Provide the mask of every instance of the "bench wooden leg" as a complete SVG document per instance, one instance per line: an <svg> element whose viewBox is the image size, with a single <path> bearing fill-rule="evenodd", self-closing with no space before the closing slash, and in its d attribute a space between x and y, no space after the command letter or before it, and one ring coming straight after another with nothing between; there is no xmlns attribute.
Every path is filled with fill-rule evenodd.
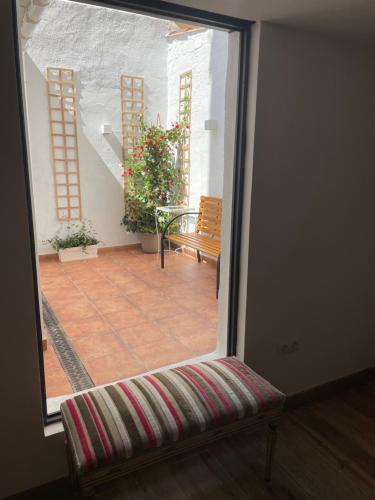
<svg viewBox="0 0 375 500"><path fill-rule="evenodd" d="M201 261L201 257L200 252L201 251L197 250L197 259L199 264Z"/></svg>
<svg viewBox="0 0 375 500"><path fill-rule="evenodd" d="M277 437L277 425L270 423L268 429L267 444L266 455L265 478L266 482L270 482L271 478L272 465L273 461L275 448Z"/></svg>
<svg viewBox="0 0 375 500"><path fill-rule="evenodd" d="M65 441L65 445L66 455L68 466L69 473L71 485L73 491L78 491L78 483L75 471L75 467L73 462L71 450L68 441Z"/></svg>
<svg viewBox="0 0 375 500"><path fill-rule="evenodd" d="M95 493L95 488L91 486L88 486L81 488L80 493L82 497L86 498L90 498L94 497Z"/></svg>

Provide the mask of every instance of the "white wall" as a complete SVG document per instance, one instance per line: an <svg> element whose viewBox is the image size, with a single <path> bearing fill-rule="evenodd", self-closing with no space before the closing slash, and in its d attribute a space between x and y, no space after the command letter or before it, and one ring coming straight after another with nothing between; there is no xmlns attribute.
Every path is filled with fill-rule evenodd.
<svg viewBox="0 0 375 500"><path fill-rule="evenodd" d="M179 77L182 72L192 69L192 102L191 135L190 206L198 207L200 195L223 196L224 158L225 95L225 90L228 54L228 34L224 31L205 30L195 32L168 38L168 125L178 119ZM217 121L217 131L205 131L204 122L211 119Z"/></svg>
<svg viewBox="0 0 375 500"><path fill-rule="evenodd" d="M374 219L375 207L375 143L374 139L375 93L375 59L373 50L316 34L263 24L260 39L251 204L250 238L245 357L247 362L288 394L304 390L373 366L375 362L375 269L374 265L375 245ZM300 350L288 355L278 353L279 344L294 338L300 339Z"/></svg>
<svg viewBox="0 0 375 500"><path fill-rule="evenodd" d="M119 81L121 74L140 75L145 77L145 94L146 118L155 122L158 111L165 124L167 111L167 44L165 36L170 26L169 21L61 0L53 0L46 10L27 45L25 66L32 168L39 252L44 253L50 248L41 242L54 235L60 224L56 219L49 132L48 105L44 78L46 66L60 66L74 69L77 84L78 110L78 138L83 216L92 220L101 240L110 246L133 243L137 241L134 235L126 233L120 222L124 213L121 170L121 134ZM109 136L100 134L103 122L112 124L114 133Z"/></svg>
<svg viewBox="0 0 375 500"><path fill-rule="evenodd" d="M44 242L53 236L61 225L56 219L54 185L52 168L45 72L47 66L74 68L77 86L78 108L77 116L83 217L91 220L102 242L109 246L133 243L137 241L135 235L126 232L120 224L124 211L121 170L121 135L119 78L121 74L140 75L145 77L145 120L156 121L157 112L161 115L162 124L167 127L178 117L179 74L186 69L193 69L192 137L191 142L191 205L197 206L201 194L221 196L224 166L224 111L228 37L226 33L205 29L196 33L165 38L172 25L169 21L62 0L52 0L28 42L24 56L32 168L39 253L51 252L50 246ZM219 123L216 131L204 131L205 119L215 119ZM101 135L102 123L112 123L114 134Z"/></svg>

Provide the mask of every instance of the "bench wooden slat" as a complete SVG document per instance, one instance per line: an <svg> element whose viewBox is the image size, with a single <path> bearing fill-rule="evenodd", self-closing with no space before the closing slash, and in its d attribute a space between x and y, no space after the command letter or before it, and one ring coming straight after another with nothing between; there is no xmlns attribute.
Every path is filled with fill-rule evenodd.
<svg viewBox="0 0 375 500"><path fill-rule="evenodd" d="M215 224L219 223L220 225L221 219L219 215L212 215L206 213L200 214L197 221L206 220Z"/></svg>
<svg viewBox="0 0 375 500"><path fill-rule="evenodd" d="M207 207L200 205L200 210L202 210L202 215L206 214L215 217L221 217L221 207L217 207L217 209L216 209L213 207Z"/></svg>
<svg viewBox="0 0 375 500"><path fill-rule="evenodd" d="M209 225L203 222L199 222L197 225L197 231L216 236L219 238L220 238L221 234L221 229L219 226L215 226Z"/></svg>
<svg viewBox="0 0 375 500"><path fill-rule="evenodd" d="M197 232L203 235L205 234L215 238L219 242L218 246L221 247L220 241L221 235L222 202L222 198L213 197L201 196L200 200L199 215L196 228ZM219 249L218 256L220 253Z"/></svg>
<svg viewBox="0 0 375 500"><path fill-rule="evenodd" d="M211 197L203 195L199 198L203 201L213 202L217 202L221 204L222 202L222 198L218 197Z"/></svg>
<svg viewBox="0 0 375 500"><path fill-rule="evenodd" d="M182 243L196 249L201 249L205 248L210 249L215 252L220 252L220 247L216 241L214 240L211 242L199 237L197 238L195 233L191 235L187 234L183 235L171 235L168 239L171 241Z"/></svg>
<svg viewBox="0 0 375 500"><path fill-rule="evenodd" d="M168 236L169 239L173 238L184 239L190 240L193 243L199 243L207 246L211 246L216 248L220 248L220 240L207 235L194 232L195 233L185 233L173 234Z"/></svg>
<svg viewBox="0 0 375 500"><path fill-rule="evenodd" d="M205 251L209 252L214 255L214 256L219 254L220 250L220 248L216 246L211 246L207 244L201 243L197 241L193 241L186 238L178 238L176 239L171 239L170 241L181 244L181 245L185 245L196 250Z"/></svg>
<svg viewBox="0 0 375 500"><path fill-rule="evenodd" d="M200 200L200 202L206 206L221 206L222 204L222 202L220 201L213 200L210 198L205 198L205 199L201 197Z"/></svg>
<svg viewBox="0 0 375 500"><path fill-rule="evenodd" d="M171 235L167 236L168 240L177 244L189 246L189 247L203 252L216 257L220 254L220 241L216 240L212 238L205 237L196 233L190 233L186 234L181 234Z"/></svg>

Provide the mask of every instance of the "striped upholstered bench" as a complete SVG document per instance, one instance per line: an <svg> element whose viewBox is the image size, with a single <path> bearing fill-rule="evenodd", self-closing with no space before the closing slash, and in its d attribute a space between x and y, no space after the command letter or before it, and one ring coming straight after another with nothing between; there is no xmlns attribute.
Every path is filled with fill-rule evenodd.
<svg viewBox="0 0 375 500"><path fill-rule="evenodd" d="M153 374L122 381L75 396L61 404L62 417L67 440L67 451L72 479L84 496L91 496L96 485L209 442L242 430L255 430L268 426L269 431L267 449L266 480L270 481L271 465L276 435L276 426L281 417L285 396L234 356L193 365L187 365Z"/></svg>

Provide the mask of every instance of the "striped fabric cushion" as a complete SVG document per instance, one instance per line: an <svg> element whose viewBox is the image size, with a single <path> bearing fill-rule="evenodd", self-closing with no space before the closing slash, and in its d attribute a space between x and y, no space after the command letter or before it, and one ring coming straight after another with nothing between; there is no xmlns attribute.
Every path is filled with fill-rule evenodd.
<svg viewBox="0 0 375 500"><path fill-rule="evenodd" d="M226 424L242 418L282 406L285 396L235 357L229 357L207 362L185 366L116 383L81 394L65 401L61 406L64 427L73 452L77 470L79 474L107 464L125 460L138 455L147 450L203 432L207 429Z"/></svg>

